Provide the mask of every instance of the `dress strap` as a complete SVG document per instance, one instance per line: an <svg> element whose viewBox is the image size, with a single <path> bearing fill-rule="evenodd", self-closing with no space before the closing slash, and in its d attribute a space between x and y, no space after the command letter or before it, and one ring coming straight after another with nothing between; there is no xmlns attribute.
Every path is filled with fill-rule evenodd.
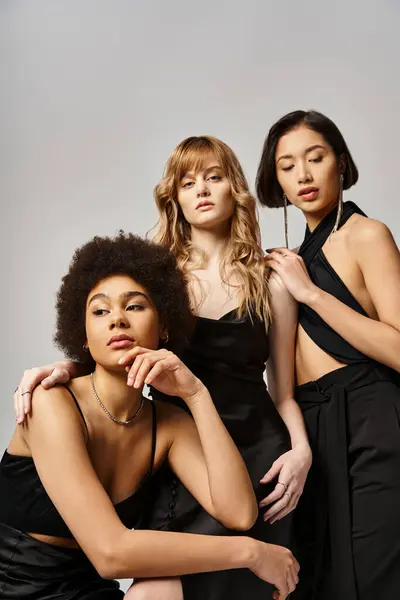
<svg viewBox="0 0 400 600"><path fill-rule="evenodd" d="M157 427L157 422L156 403L150 399L150 403L152 410L152 439L151 458L149 470L149 475L151 475L153 471L154 467L154 463L156 447Z"/></svg>
<svg viewBox="0 0 400 600"><path fill-rule="evenodd" d="M70 388L66 385L62 386L69 392L73 399L77 409L82 419L86 429L88 432L88 429L86 421L81 408L78 402L76 397Z"/></svg>

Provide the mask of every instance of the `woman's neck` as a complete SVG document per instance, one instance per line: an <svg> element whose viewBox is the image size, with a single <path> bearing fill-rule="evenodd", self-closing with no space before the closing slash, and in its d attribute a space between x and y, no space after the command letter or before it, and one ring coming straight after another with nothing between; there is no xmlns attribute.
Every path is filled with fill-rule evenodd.
<svg viewBox="0 0 400 600"><path fill-rule="evenodd" d="M322 220L330 213L334 210L337 205L336 199L334 202L327 205L320 210L316 212L309 213L303 212L309 229L312 233Z"/></svg>
<svg viewBox="0 0 400 600"><path fill-rule="evenodd" d="M127 385L127 375L125 370L119 371L110 371L97 364L93 376L93 381L98 397L112 416L119 420L125 421L130 419L139 408L142 401L142 389L136 389Z"/></svg>
<svg viewBox="0 0 400 600"><path fill-rule="evenodd" d="M207 261L206 266L207 267L220 264L227 253L228 248L230 244L230 226L225 226L218 229L209 230L192 227L191 232L191 242L194 247L200 251Z"/></svg>

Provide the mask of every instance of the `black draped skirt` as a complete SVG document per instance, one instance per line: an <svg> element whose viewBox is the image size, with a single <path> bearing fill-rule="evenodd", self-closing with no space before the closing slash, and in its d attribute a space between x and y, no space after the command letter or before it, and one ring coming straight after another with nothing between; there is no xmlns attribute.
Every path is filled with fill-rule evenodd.
<svg viewBox="0 0 400 600"><path fill-rule="evenodd" d="M124 597L124 593L120 590L118 582L102 579L82 551L77 549L67 549L41 542L22 532L0 523L0 600L117 600Z"/></svg>
<svg viewBox="0 0 400 600"><path fill-rule="evenodd" d="M314 461L294 518L295 540L295 553L300 563L300 583L292 598L299 600L392 600L400 598L400 391L391 370L370 361L366 364L353 364L334 371L317 380L298 387L295 396L302 409L314 456Z"/></svg>

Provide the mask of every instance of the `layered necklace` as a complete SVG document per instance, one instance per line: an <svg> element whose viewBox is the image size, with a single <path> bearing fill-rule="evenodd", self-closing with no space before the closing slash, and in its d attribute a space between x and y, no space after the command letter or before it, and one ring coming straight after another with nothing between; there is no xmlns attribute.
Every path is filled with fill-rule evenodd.
<svg viewBox="0 0 400 600"><path fill-rule="evenodd" d="M101 400L97 392L94 382L94 375L93 371L90 375L93 393L97 401L102 409L108 417L112 421L120 425L128 425L138 416L144 405L145 398L142 394L142 399L140 404L133 416L127 420L120 420L115 417L110 413Z"/></svg>

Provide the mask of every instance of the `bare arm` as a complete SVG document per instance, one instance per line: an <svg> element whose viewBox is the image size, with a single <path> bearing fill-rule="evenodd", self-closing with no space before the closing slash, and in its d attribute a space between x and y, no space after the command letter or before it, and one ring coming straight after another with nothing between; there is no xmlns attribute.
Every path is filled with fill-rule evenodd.
<svg viewBox="0 0 400 600"><path fill-rule="evenodd" d="M258 514L258 508L251 481L248 472L241 456L221 420L207 390L203 387L196 400L192 400L189 405L193 418L182 411L180 418L180 425L177 429L174 441L169 451L169 460L171 467L183 483L206 510L226 527L230 529L247 530L254 524Z"/></svg>
<svg viewBox="0 0 400 600"><path fill-rule="evenodd" d="M306 431L300 408L294 398L295 357L295 344L297 325L297 303L286 289L279 276L272 274L269 283L271 298L271 306L273 317L269 333L270 345L270 357L267 363L267 369L268 387L276 407L287 427L290 434L292 449L277 459L262 481L267 483L279 475L279 482L272 493L260 503L261 507L274 503L265 514L264 518L274 521L284 516L295 508L301 495L312 459ZM290 493L290 497L284 495Z"/></svg>
<svg viewBox="0 0 400 600"><path fill-rule="evenodd" d="M83 426L72 402L63 388L57 388L47 391L40 387L36 391L33 412L26 426L26 436L40 477L47 492L78 543L102 576L108 578L149 577L172 576L197 572L249 567L261 577L288 593L290 581L296 581L298 566L289 551L241 537L217 537L163 532L130 531L121 523L109 498L97 477L86 449Z"/></svg>
<svg viewBox="0 0 400 600"><path fill-rule="evenodd" d="M271 307L273 314L273 320L271 324L269 335L270 345L270 357L267 363L267 371L268 387L275 404L289 431L292 448L303 447L309 451L308 439L301 411L294 398L295 360L295 347L298 312L297 303L286 289L279 276L272 275L270 279Z"/></svg>
<svg viewBox="0 0 400 600"><path fill-rule="evenodd" d="M251 481L242 457L221 420L208 391L198 378L172 353L165 350L149 351L138 347L129 352L130 360L135 359L131 374L136 387L141 387L145 381L164 393L176 395L182 398L192 413L193 419L183 411L167 406L172 417L173 438L168 457L172 468L185 485L208 512L228 528L244 530L249 529L254 523L259 513Z"/></svg>

